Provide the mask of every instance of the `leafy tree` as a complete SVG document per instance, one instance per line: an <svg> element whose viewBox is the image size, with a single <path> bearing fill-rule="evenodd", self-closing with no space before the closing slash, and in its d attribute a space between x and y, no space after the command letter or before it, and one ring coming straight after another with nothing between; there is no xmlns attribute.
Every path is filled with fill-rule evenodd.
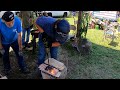
<svg viewBox="0 0 120 90"><path fill-rule="evenodd" d="M77 48L77 49L80 53L80 50L83 50L81 49L82 47L83 42L82 44L83 40L86 40L86 37L89 23L90 19L90 13L86 11L79 11L78 14L78 19L77 28L77 32L76 37L72 45Z"/></svg>

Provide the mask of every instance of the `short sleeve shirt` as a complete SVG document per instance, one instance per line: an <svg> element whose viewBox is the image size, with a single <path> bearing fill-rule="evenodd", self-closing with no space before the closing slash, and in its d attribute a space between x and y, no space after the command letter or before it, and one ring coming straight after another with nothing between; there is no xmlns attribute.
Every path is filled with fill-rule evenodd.
<svg viewBox="0 0 120 90"><path fill-rule="evenodd" d="M10 28L6 26L6 25L2 20L1 18L0 21L0 33L2 37L2 44L10 44L18 39L18 32L19 34L22 30L22 27L20 18L17 16L15 16L14 21L14 25Z"/></svg>

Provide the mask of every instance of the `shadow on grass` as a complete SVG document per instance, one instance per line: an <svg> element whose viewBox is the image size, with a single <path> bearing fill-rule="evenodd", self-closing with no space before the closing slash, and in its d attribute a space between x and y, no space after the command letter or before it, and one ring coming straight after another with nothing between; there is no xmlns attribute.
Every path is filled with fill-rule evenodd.
<svg viewBox="0 0 120 90"><path fill-rule="evenodd" d="M118 46L119 43L117 42L111 41L108 45L114 46L114 47Z"/></svg>
<svg viewBox="0 0 120 90"><path fill-rule="evenodd" d="M116 50L109 48L99 45L98 45L94 43L92 43L92 50L91 54L86 56L81 56L78 52L77 53L73 47L72 47L70 42L68 42L63 46L61 47L66 50L71 57L67 58L69 59L68 78L73 79L119 79L120 77L120 51L118 50Z"/></svg>

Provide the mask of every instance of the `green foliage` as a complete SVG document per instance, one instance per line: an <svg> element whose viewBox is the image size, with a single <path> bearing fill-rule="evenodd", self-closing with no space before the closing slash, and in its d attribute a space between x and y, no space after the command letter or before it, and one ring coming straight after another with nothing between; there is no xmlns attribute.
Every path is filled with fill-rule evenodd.
<svg viewBox="0 0 120 90"><path fill-rule="evenodd" d="M88 27L90 19L90 15L89 12L83 11L82 13L80 25L80 35L82 38L86 38Z"/></svg>

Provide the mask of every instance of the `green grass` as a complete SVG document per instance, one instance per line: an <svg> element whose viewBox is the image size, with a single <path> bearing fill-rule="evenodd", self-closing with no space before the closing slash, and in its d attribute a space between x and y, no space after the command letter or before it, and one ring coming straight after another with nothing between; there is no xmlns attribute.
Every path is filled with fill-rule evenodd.
<svg viewBox="0 0 120 90"><path fill-rule="evenodd" d="M104 40L103 42L103 31L101 30L95 30L90 29L89 31L88 29L87 37L92 43L92 51L90 55L86 56L82 56L79 54L71 47L70 42L66 43L63 47L63 49L67 51L68 57L68 78L73 79L120 79L120 48L119 44L120 38L116 39L112 45L109 45L109 44L111 40ZM117 42L117 45L113 45L116 44Z"/></svg>

